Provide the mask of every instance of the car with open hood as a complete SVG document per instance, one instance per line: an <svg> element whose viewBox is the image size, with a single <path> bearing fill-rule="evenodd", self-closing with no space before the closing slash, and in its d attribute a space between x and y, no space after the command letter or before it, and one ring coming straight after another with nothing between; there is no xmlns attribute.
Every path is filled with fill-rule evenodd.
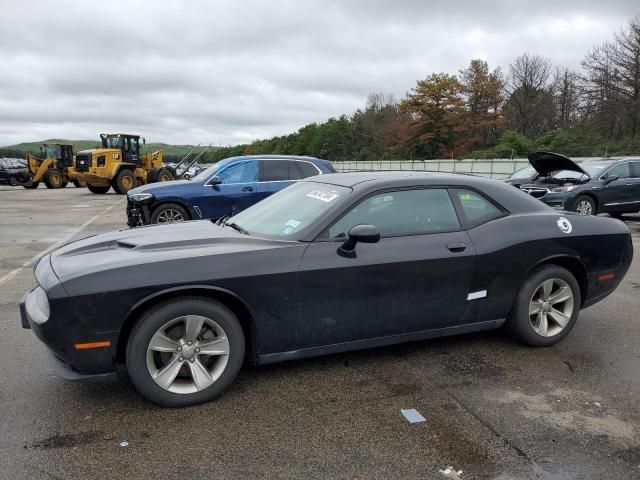
<svg viewBox="0 0 640 480"><path fill-rule="evenodd" d="M552 207L561 210L574 211L583 214L594 215L600 213L607 213L613 216L640 211L640 158L615 158L583 161L578 164L565 156L548 152L536 152L528 156L531 165L539 175L533 181L519 185L522 190Z"/></svg>
<svg viewBox="0 0 640 480"><path fill-rule="evenodd" d="M231 384L245 360L261 364L496 328L506 325L524 344L549 347L564 338L575 325L580 310L602 300L618 286L629 267L633 250L631 236L624 222L612 218L560 213L504 182L466 175L417 172L361 172L315 176L295 183L228 219L194 221L150 226L102 234L68 244L41 258L34 271L38 286L24 296L20 306L23 327L30 328L47 346L57 370L67 379L107 378L123 364L137 389L149 400L164 406L188 405L211 400Z"/></svg>

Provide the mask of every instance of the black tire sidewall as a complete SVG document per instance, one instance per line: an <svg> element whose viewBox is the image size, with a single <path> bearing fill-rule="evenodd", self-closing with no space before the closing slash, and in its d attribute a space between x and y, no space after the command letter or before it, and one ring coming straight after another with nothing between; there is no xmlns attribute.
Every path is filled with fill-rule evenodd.
<svg viewBox="0 0 640 480"><path fill-rule="evenodd" d="M151 217L151 224L157 224L157 219L161 212L169 208L174 209L180 211L183 216L184 220L185 221L189 220L190 217L187 211L181 206L177 204L171 203L164 203L154 208Z"/></svg>
<svg viewBox="0 0 640 480"><path fill-rule="evenodd" d="M15 176L11 176L9 179L9 185L12 186L18 186L19 184L18 180Z"/></svg>
<svg viewBox="0 0 640 480"><path fill-rule="evenodd" d="M516 304L509 320L510 331L519 339L530 346L544 347L556 344L570 333L579 315L581 303L581 293L579 285L574 276L565 268L555 265L545 265L533 271L522 286L516 299ZM546 280L552 278L559 278L565 281L570 287L574 296L574 309L570 320L563 330L553 337L542 337L534 331L529 319L529 303L536 289Z"/></svg>
<svg viewBox="0 0 640 480"><path fill-rule="evenodd" d="M236 377L244 361L245 345L244 333L240 324L236 317L226 306L212 299L201 297L180 297L163 303L146 312L140 319L133 329L127 343L126 354L126 360L127 370L132 382L141 394L152 402L161 406L170 407L178 407L198 404L209 401L216 397L229 387ZM191 394L178 394L167 391L156 384L149 374L146 364L146 355L148 343L154 334L166 323L175 318L186 314L199 315L210 318L220 325L226 333L230 347L228 362L224 371L214 384L202 391Z"/></svg>

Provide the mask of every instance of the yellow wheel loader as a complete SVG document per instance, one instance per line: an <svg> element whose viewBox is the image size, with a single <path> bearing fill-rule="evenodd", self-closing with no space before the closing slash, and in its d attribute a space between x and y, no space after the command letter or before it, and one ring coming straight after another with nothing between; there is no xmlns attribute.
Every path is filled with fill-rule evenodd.
<svg viewBox="0 0 640 480"><path fill-rule="evenodd" d="M126 194L130 189L143 184L160 181L169 181L174 179L174 175L171 169L164 164L162 150L142 155L139 135L119 134L100 134L102 148L81 151L76 154L74 167L69 169L69 179L84 181L90 191L97 194L104 194L112 187L117 194Z"/></svg>
<svg viewBox="0 0 640 480"><path fill-rule="evenodd" d="M43 153L41 159L30 154L27 154L27 170L20 178L23 187L29 189L36 189L43 180L48 189L64 188L70 180L68 173L73 164L73 149L72 145L66 144L44 144L41 148ZM78 180L71 180L76 187L85 187L84 183Z"/></svg>

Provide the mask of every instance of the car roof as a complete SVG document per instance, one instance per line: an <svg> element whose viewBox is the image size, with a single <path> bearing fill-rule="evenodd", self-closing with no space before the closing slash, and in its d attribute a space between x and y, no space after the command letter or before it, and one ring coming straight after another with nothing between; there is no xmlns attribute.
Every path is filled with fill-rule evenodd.
<svg viewBox="0 0 640 480"><path fill-rule="evenodd" d="M315 157L307 156L286 155L270 154L258 154L254 155L248 155L229 157L222 159L228 162L240 160L257 159L272 159L295 160L304 160L308 161L317 160L315 161L322 160Z"/></svg>
<svg viewBox="0 0 640 480"><path fill-rule="evenodd" d="M504 182L474 175L461 173L452 173L397 171L370 171L366 172L338 173L320 175L306 178L301 182L312 182L347 187L366 195L370 193L388 188L397 188L423 186L433 186L470 188L475 189L487 195L512 213L532 213L552 210L550 207L524 192Z"/></svg>

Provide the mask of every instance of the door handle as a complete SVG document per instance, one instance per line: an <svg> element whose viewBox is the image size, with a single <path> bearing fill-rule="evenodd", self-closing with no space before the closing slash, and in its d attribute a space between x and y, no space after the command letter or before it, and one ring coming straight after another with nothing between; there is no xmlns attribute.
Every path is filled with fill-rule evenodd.
<svg viewBox="0 0 640 480"><path fill-rule="evenodd" d="M455 243L450 243L446 244L447 249L454 253L457 252L461 252L465 250L466 248L466 244L462 242L453 242Z"/></svg>
<svg viewBox="0 0 640 480"><path fill-rule="evenodd" d="M251 192L253 191L253 187L247 186L242 189L243 192Z"/></svg>

